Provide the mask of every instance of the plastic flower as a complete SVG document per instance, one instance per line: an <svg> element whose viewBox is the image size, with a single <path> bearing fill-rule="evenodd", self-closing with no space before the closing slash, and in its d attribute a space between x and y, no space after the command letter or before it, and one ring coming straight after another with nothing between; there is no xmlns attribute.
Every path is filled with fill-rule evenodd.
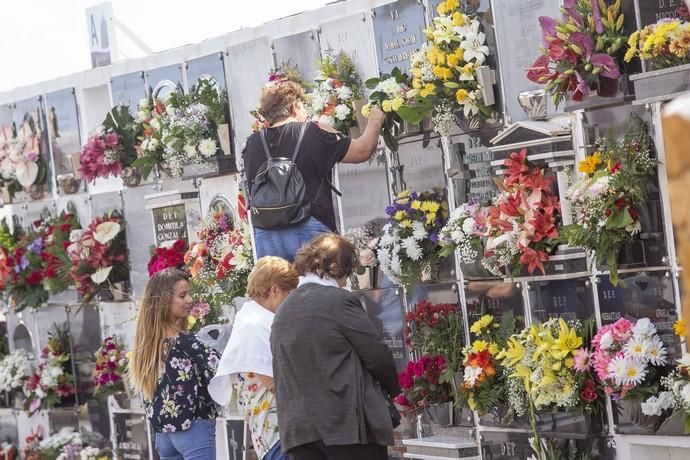
<svg viewBox="0 0 690 460"><path fill-rule="evenodd" d="M90 275L91 280L98 285L102 284L107 280L109 275L113 268L112 265L108 267L102 268Z"/></svg>

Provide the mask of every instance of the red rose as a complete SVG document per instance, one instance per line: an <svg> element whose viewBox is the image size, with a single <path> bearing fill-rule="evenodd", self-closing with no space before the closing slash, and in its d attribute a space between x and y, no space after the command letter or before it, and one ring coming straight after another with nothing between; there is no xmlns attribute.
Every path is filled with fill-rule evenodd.
<svg viewBox="0 0 690 460"><path fill-rule="evenodd" d="M29 285L37 285L41 283L43 279L43 276L41 272L37 270L33 270L30 274L26 276L26 283Z"/></svg>
<svg viewBox="0 0 690 460"><path fill-rule="evenodd" d="M636 209L631 207L631 208L628 209L628 211L630 215L633 220L637 220L639 215L637 210Z"/></svg>
<svg viewBox="0 0 690 460"><path fill-rule="evenodd" d="M590 403L598 399L598 395L595 389L595 385L593 380L589 379L586 380L583 388L580 393L581 399L589 403Z"/></svg>

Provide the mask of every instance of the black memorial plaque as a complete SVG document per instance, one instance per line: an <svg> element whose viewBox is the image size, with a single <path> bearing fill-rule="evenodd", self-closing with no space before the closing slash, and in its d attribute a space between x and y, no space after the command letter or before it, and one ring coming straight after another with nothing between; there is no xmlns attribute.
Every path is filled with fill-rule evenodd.
<svg viewBox="0 0 690 460"><path fill-rule="evenodd" d="M639 10L640 15L641 27L656 23L661 20L666 19L680 18L685 7L683 0L636 0Z"/></svg>
<svg viewBox="0 0 690 460"><path fill-rule="evenodd" d="M180 239L188 241L188 234L186 210L184 204L174 205L156 208L152 209L156 245L160 246L165 243L174 242Z"/></svg>
<svg viewBox="0 0 690 460"><path fill-rule="evenodd" d="M424 40L425 18L423 5L415 0L398 0L397 2L381 6L374 9L374 16L373 23L379 73L389 74L396 66L402 71L408 73L411 67L410 62L411 55L419 50Z"/></svg>
<svg viewBox="0 0 690 460"><path fill-rule="evenodd" d="M571 320L592 318L594 314L591 288L587 279L569 279L562 280L530 282L529 295L533 321L539 321L544 322L551 318L562 318L566 320Z"/></svg>
<svg viewBox="0 0 690 460"><path fill-rule="evenodd" d="M46 104L48 128L56 175L74 173L78 166L78 155L81 150L81 145L78 108L74 88L71 88L46 94Z"/></svg>
<svg viewBox="0 0 690 460"><path fill-rule="evenodd" d="M500 193L494 180L496 176L494 167L490 164L495 158L495 154L489 150L481 137L470 135L453 136L452 142L451 167L449 174L455 189L456 206L462 203L487 203Z"/></svg>
<svg viewBox="0 0 690 460"><path fill-rule="evenodd" d="M124 105L129 106L129 111L132 115L136 115L139 101L147 96L143 73L141 72L133 72L133 73L112 77L110 81L112 100L113 106Z"/></svg>

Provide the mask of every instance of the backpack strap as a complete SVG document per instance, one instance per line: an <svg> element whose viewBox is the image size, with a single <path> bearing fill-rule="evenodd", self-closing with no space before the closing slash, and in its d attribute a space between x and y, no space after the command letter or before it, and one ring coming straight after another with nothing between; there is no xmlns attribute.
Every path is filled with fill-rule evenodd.
<svg viewBox="0 0 690 460"><path fill-rule="evenodd" d="M307 122L302 124L302 125L296 145L291 159L293 163L296 161L307 126ZM265 129L261 129L260 132L260 136L263 147L267 160L271 160L272 157L268 143L267 144Z"/></svg>

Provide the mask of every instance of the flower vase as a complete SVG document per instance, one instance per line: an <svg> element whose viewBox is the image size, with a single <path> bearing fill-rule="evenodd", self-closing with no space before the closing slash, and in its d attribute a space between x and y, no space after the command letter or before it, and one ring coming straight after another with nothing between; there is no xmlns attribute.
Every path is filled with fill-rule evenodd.
<svg viewBox="0 0 690 460"><path fill-rule="evenodd" d="M452 402L445 402L443 403L431 404L425 408L426 414L433 425L442 426L448 426L452 425L453 406Z"/></svg>
<svg viewBox="0 0 690 460"><path fill-rule="evenodd" d="M127 187L134 187L138 186L141 182L142 178L142 173L140 169L132 166L128 166L123 169L120 175L124 185Z"/></svg>
<svg viewBox="0 0 690 460"><path fill-rule="evenodd" d="M71 174L57 176L57 181L60 188L63 194L67 195L71 195L77 193L81 184L81 180L77 179Z"/></svg>
<svg viewBox="0 0 690 460"><path fill-rule="evenodd" d="M598 79L597 92L598 96L610 98L614 97L618 94L619 90L619 86L620 78L610 78L604 77L600 75Z"/></svg>
<svg viewBox="0 0 690 460"><path fill-rule="evenodd" d="M32 200L40 200L44 195L44 188L42 184L34 184L28 187L25 187L25 191Z"/></svg>
<svg viewBox="0 0 690 460"><path fill-rule="evenodd" d="M217 133L221 149L224 155L231 155L230 132L229 125L228 123L218 124Z"/></svg>

